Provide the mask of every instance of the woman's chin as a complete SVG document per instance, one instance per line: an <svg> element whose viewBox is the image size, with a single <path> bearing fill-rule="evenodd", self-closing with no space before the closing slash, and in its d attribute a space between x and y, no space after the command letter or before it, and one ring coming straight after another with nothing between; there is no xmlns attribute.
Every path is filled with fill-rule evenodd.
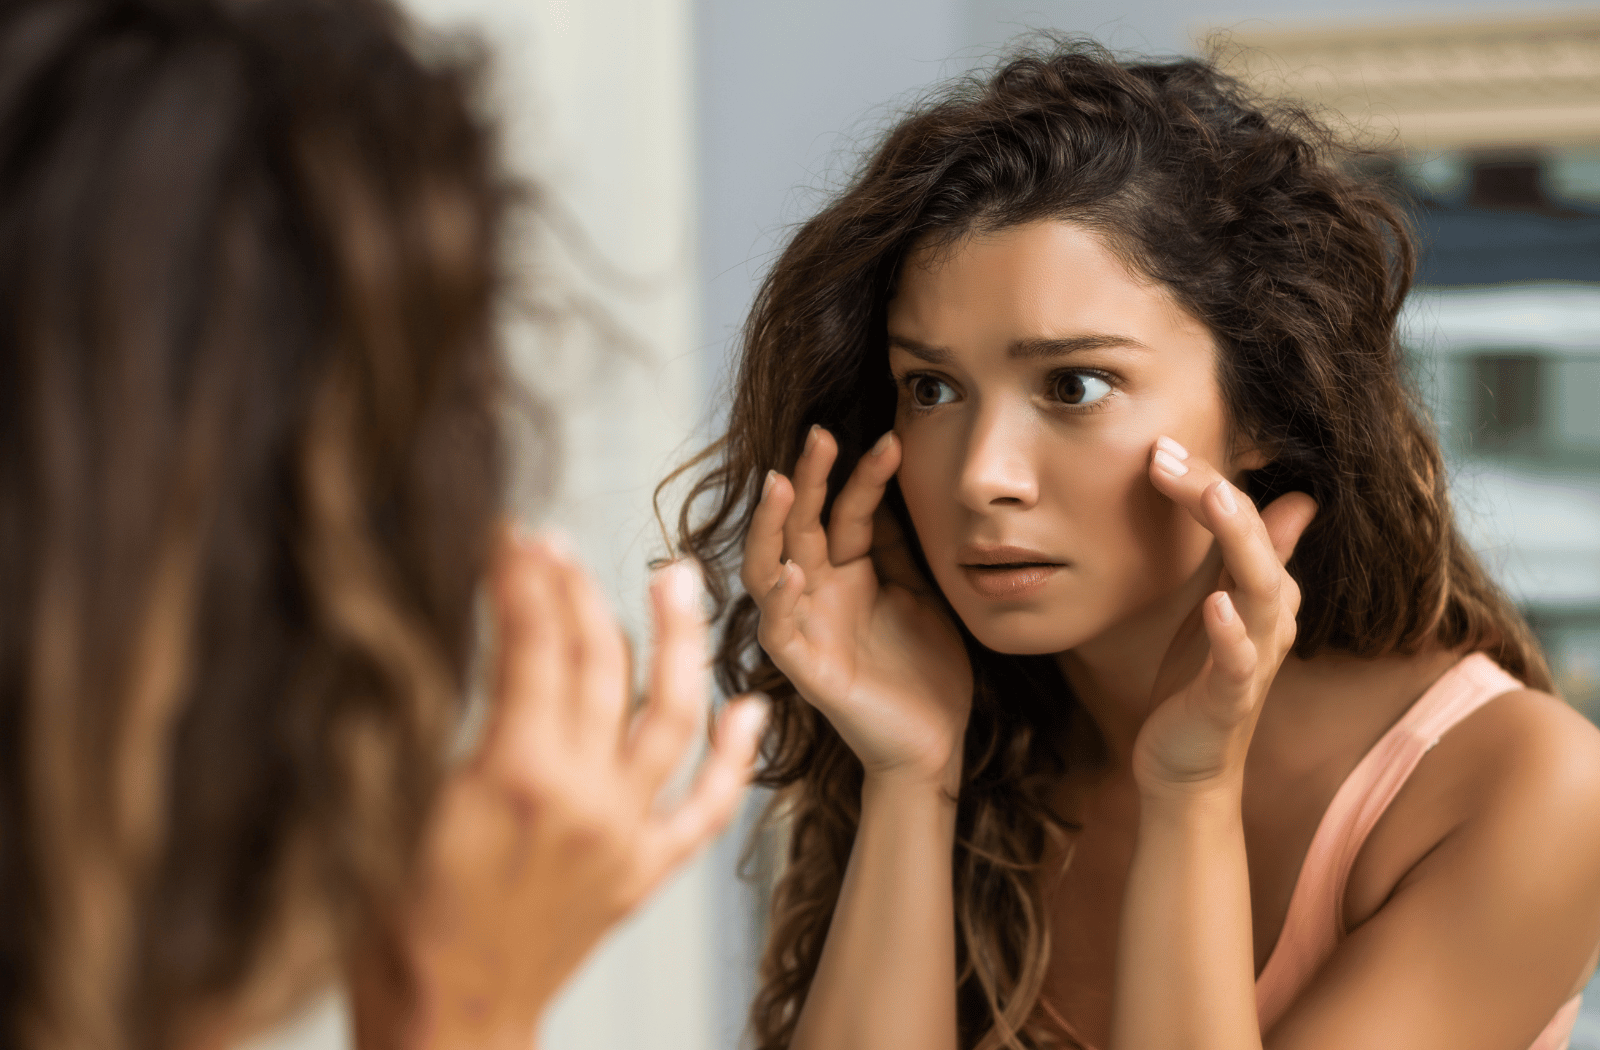
<svg viewBox="0 0 1600 1050"><path fill-rule="evenodd" d="M1071 649L1085 640L1082 632L1064 631L1061 625L1043 617L1020 615L999 616L988 615L980 617L962 617L964 625L983 646L995 652L1007 655L1050 655Z"/></svg>

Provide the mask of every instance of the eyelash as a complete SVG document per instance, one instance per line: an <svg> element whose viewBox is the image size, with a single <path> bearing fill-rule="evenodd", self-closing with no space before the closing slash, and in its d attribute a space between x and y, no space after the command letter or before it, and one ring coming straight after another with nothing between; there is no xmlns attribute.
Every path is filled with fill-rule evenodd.
<svg viewBox="0 0 1600 1050"><path fill-rule="evenodd" d="M1101 380L1110 388L1109 392L1097 400L1086 405L1076 405L1058 401L1058 406L1063 410L1076 413L1085 413L1099 410L1105 407L1117 391L1118 381L1114 375L1103 370L1090 368L1071 368L1052 372L1046 379L1046 387L1053 391L1060 380L1069 376L1086 376ZM927 413L943 405L919 405L912 396L912 385L920 379L931 379L953 389L955 385L948 380L934 373L919 371L907 373L897 379L896 385L905 396L910 409L914 413Z"/></svg>

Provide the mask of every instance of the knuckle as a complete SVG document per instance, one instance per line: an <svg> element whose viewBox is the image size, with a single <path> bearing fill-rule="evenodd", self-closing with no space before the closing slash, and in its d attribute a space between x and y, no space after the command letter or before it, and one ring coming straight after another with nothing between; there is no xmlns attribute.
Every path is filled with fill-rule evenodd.
<svg viewBox="0 0 1600 1050"><path fill-rule="evenodd" d="M694 705L681 701L656 704L652 714L652 720L660 735L675 747L681 747L681 741L688 738L693 732L698 722L698 711Z"/></svg>
<svg viewBox="0 0 1600 1050"><path fill-rule="evenodd" d="M572 855L593 857L615 854L625 842L626 836L615 816L596 807L585 807L569 811L560 836L562 849Z"/></svg>
<svg viewBox="0 0 1600 1050"><path fill-rule="evenodd" d="M861 530L870 529L873 521L872 515L857 508L851 508L845 512L835 516L834 527L837 529L842 527L854 530Z"/></svg>
<svg viewBox="0 0 1600 1050"><path fill-rule="evenodd" d="M1270 577L1264 581L1260 588L1260 596L1266 602L1275 604L1280 602L1283 596L1283 577L1281 573Z"/></svg>
<svg viewBox="0 0 1600 1050"><path fill-rule="evenodd" d="M561 780L554 779L545 772L549 766L545 763L536 761L525 765L519 763L508 768L503 767L492 771L512 809L526 822L542 824L551 820L551 814L560 813L564 806Z"/></svg>

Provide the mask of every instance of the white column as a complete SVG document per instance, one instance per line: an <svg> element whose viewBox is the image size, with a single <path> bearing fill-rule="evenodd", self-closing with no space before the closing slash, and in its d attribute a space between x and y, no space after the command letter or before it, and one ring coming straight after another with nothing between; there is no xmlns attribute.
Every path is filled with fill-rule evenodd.
<svg viewBox="0 0 1600 1050"><path fill-rule="evenodd" d="M552 327L508 318L515 364L551 402L559 432L557 484L546 519L566 530L611 595L642 654L648 646L642 600L649 559L663 552L650 507L652 488L682 455L698 411L692 198L692 91L690 3L684 0L410 0L411 9L434 26L458 25L481 34L493 49L493 105L503 124L507 154L516 172L536 175L573 218L599 265L532 226L528 233L542 244L522 258L522 291L540 301L560 287L601 309L625 337L588 325L577 312ZM606 942L564 993L541 1035L542 1050L703 1050L710 1045L714 1001L709 962L710 871L704 859L682 873Z"/></svg>

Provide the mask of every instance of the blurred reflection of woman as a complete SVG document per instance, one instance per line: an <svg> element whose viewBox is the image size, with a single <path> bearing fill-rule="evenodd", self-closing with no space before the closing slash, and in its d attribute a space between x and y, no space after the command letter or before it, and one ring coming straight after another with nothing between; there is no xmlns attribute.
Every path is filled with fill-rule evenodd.
<svg viewBox="0 0 1600 1050"><path fill-rule="evenodd" d="M799 230L766 281L748 324L729 428L683 519L686 549L741 576L747 594L728 605L717 669L729 688L762 687L777 698L764 767L790 831L752 1022L761 1049L1084 1046L1125 1050L1381 1047L1502 1050L1563 1047L1600 939L1600 733L1559 701L1529 630L1454 530L1438 448L1404 376L1395 322L1412 273L1413 247L1400 217L1375 188L1344 172L1324 131L1301 114L1258 102L1206 63L1121 64L1088 44L1018 57L983 83L960 83L895 126L843 194Z"/></svg>
<svg viewBox="0 0 1600 1050"><path fill-rule="evenodd" d="M361 1046L529 1046L539 1013L590 946L732 813L754 751L753 707L731 712L698 784L679 805L657 810L654 797L694 735L707 688L694 570L669 567L653 587L659 639L648 703L630 723L624 645L594 586L559 548L494 527L501 508L500 363L492 335L506 194L466 68L417 58L398 14L377 0L10 0L0 8L0 945L0 1045L35 1050L200 1050L247 1037L343 969L352 986ZM470 760L451 763L468 671L474 595L486 575L497 635L487 729Z"/></svg>

